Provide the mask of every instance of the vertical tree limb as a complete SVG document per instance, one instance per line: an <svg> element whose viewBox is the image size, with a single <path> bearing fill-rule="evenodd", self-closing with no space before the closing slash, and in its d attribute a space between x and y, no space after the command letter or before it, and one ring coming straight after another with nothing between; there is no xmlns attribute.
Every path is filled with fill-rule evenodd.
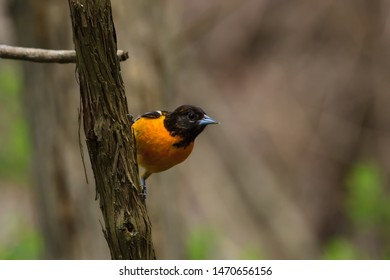
<svg viewBox="0 0 390 280"><path fill-rule="evenodd" d="M105 223L105 234L113 259L155 259L155 254L151 238L151 227L145 204L139 194L140 189L136 161L134 141L131 131L127 105L122 78L120 72L120 64L116 55L117 49L115 30L112 17L110 0L68 0L70 8L76 54L76 60L79 77L83 116L82 116L88 149L96 182L96 186Z"/></svg>

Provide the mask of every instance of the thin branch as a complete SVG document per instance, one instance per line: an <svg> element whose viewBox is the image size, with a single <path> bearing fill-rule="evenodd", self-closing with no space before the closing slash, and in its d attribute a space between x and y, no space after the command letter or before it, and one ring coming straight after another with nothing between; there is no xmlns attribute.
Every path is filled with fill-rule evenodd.
<svg viewBox="0 0 390 280"><path fill-rule="evenodd" d="M29 48L19 47L4 45L0 44L0 58L9 59L22 60L34 62L47 63L76 63L76 52L73 50L53 50L33 48ZM126 61L129 57L128 52L122 50L118 50L117 55L120 61Z"/></svg>

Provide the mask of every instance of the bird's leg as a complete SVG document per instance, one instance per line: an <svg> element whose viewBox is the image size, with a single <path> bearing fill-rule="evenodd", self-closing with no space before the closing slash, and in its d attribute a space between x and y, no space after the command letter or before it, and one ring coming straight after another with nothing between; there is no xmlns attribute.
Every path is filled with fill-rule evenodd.
<svg viewBox="0 0 390 280"><path fill-rule="evenodd" d="M145 200L146 198L147 194L146 181L147 180L142 177L141 178L141 184L142 188L141 195L142 195Z"/></svg>
<svg viewBox="0 0 390 280"><path fill-rule="evenodd" d="M147 195L146 180L152 173L151 173L147 171L145 171L141 177L141 182L142 190L140 195L142 195L145 200Z"/></svg>

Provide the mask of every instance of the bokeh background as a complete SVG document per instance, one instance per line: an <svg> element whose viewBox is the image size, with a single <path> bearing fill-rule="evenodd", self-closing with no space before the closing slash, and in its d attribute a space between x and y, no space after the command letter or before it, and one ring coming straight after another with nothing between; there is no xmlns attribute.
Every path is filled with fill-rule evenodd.
<svg viewBox="0 0 390 280"><path fill-rule="evenodd" d="M148 210L152 221L154 242L158 258L165 259L390 259L390 211L389 194L390 156L390 78L390 3L385 0L308 1L256 0L163 0L116 0L112 2L119 48L129 51L130 59L121 64L130 110L134 115L157 109L172 110L182 104L198 105L222 124L207 128L197 141L193 154L186 162L166 172L153 175L149 180ZM0 59L0 259L106 259L110 256L101 229L101 219L82 131L81 140L86 160L89 185L85 178L80 152L78 126L79 95L74 65L35 64ZM43 0L0 0L0 43L20 46L56 49L73 49L67 1Z"/></svg>

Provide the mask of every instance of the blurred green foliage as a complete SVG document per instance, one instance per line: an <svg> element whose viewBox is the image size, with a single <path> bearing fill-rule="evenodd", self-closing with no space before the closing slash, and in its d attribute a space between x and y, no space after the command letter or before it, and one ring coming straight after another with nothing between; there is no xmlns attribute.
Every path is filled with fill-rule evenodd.
<svg viewBox="0 0 390 280"><path fill-rule="evenodd" d="M213 252L216 248L217 244L216 243L217 241L215 233L210 230L202 228L200 228L191 232L188 238L187 243L187 259L194 260L205 260L210 259Z"/></svg>
<svg viewBox="0 0 390 280"><path fill-rule="evenodd" d="M347 214L358 227L362 229L370 229L384 223L390 223L390 208L389 197L385 188L384 175L377 164L370 162L367 163L363 162L355 165L347 179L346 183L349 193L347 200L346 207Z"/></svg>
<svg viewBox="0 0 390 280"><path fill-rule="evenodd" d="M13 181L26 181L30 152L30 148L26 124L23 113L21 98L22 85L21 70L17 67L18 63L6 62L0 63L0 178Z"/></svg>
<svg viewBox="0 0 390 280"><path fill-rule="evenodd" d="M323 255L323 259L330 260L352 260L357 259L359 258L359 254L357 250L357 249L352 242L343 237L336 237L332 239L331 239L325 247L324 253Z"/></svg>
<svg viewBox="0 0 390 280"><path fill-rule="evenodd" d="M207 260L216 258L218 254L214 253L218 251L218 247L221 246L222 235L215 232L210 229L204 227L200 227L192 231L189 236L187 240L187 255L186 259L195 260ZM254 246L248 246L242 250L240 254L239 259L246 260L253 260L264 259L264 258L258 249Z"/></svg>
<svg viewBox="0 0 390 280"><path fill-rule="evenodd" d="M256 260L265 259L265 258L262 254L262 252L256 247L258 246L247 246L241 253L239 259L244 260Z"/></svg>
<svg viewBox="0 0 390 280"><path fill-rule="evenodd" d="M379 165L374 162L368 161L360 161L353 166L346 177L347 197L345 205L345 210L347 221L348 219L351 234L348 236L336 236L326 244L323 257L325 259L370 259L374 257L369 252L374 250L380 255L382 259L390 258L390 210L389 195L386 189L384 174ZM375 245L372 241L365 242L365 236L369 235L371 239L376 239Z"/></svg>
<svg viewBox="0 0 390 280"><path fill-rule="evenodd" d="M6 61L2 60L0 66L0 188L3 182L7 182L6 186L18 187L22 187L26 185L29 174L29 160L31 153L26 122L23 114L22 97L22 84L23 82L21 70L17 62ZM43 249L43 242L41 236L33 227L32 223L24 220L25 218L13 213L3 213L0 214L1 220L0 228L2 228L0 242L0 259L37 259L41 258Z"/></svg>
<svg viewBox="0 0 390 280"><path fill-rule="evenodd" d="M12 238L8 238L7 242L0 243L0 259L17 260L24 260L41 259L43 252L43 241L41 236L35 229L27 228L25 224L19 224L18 227L13 230L12 234Z"/></svg>

